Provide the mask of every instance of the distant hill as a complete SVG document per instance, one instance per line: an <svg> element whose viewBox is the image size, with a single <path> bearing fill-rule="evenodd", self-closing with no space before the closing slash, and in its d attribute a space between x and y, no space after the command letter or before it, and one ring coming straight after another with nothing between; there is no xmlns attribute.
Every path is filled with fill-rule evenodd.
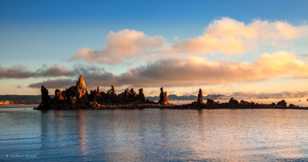
<svg viewBox="0 0 308 162"><path fill-rule="evenodd" d="M197 96L195 95L187 95L179 96L172 94L173 95L168 95L168 99L171 100L196 100L197 98ZM219 94L209 94L209 95L202 97L205 99L212 99L214 100L219 99L225 97L225 95ZM152 100L154 101L159 99L159 97L157 96L149 96L151 97L146 97L147 99Z"/></svg>
<svg viewBox="0 0 308 162"><path fill-rule="evenodd" d="M0 105L3 104L39 104L41 99L41 96L39 95L0 95Z"/></svg>

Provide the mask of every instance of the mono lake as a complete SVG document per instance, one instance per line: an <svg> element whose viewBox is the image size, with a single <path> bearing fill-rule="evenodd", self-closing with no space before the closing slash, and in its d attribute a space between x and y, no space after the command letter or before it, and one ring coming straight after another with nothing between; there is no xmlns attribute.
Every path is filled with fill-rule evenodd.
<svg viewBox="0 0 308 162"><path fill-rule="evenodd" d="M162 110L156 109L134 110L106 110L100 111L90 110L68 111L52 111L44 112L33 110L29 108L0 108L0 161L63 162L110 161L120 162L137 161L271 161L308 160L308 111L302 110L206 110Z"/></svg>

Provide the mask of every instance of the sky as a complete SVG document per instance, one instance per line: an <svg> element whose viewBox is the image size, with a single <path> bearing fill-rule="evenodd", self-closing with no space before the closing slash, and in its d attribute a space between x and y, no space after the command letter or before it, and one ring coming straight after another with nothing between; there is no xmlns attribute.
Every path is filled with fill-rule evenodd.
<svg viewBox="0 0 308 162"><path fill-rule="evenodd" d="M85 75L90 88L97 86L107 87L113 84L120 90L127 87L144 87L147 95L157 95L160 86L164 86L172 93L181 95L195 93L200 86L207 93L233 93L237 92L248 93L291 93L308 92L308 16L307 12L308 1L304 0L283 1L277 0L260 0L256 1L236 0L232 1L222 0L150 0L146 1L136 0L125 1L121 0L100 1L92 0L85 1L77 0L0 0L0 94L39 94L41 84L53 89L58 88L63 89L73 84L80 73Z"/></svg>

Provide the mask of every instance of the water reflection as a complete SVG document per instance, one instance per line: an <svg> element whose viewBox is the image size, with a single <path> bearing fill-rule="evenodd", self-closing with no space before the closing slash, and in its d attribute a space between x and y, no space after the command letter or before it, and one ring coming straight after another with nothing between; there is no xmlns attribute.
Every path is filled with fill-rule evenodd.
<svg viewBox="0 0 308 162"><path fill-rule="evenodd" d="M7 154L12 155L36 155L34 156L27 156L28 160L35 161L104 161L191 161L197 160L230 161L264 161L305 160L308 156L308 132L304 130L308 129L308 111L276 110L203 110L199 111L189 110L136 110L124 111L120 110L110 111L55 111L41 112L28 111L0 112L0 130L6 130L0 132L0 161L19 161L23 158L11 156L5 158Z"/></svg>
<svg viewBox="0 0 308 162"><path fill-rule="evenodd" d="M85 121L86 116L84 111L78 111L78 117L77 115L78 122L79 138L79 142L81 155L86 155L88 148L86 140L87 140L86 126Z"/></svg>

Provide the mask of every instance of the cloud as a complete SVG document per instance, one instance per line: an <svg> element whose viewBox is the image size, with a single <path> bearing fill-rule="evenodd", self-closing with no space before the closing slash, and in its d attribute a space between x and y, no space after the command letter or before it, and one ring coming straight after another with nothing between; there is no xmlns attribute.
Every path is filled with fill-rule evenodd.
<svg viewBox="0 0 308 162"><path fill-rule="evenodd" d="M39 88L43 85L48 87L49 88L67 88L74 84L74 81L71 79L56 79L52 80L48 80L40 82L30 84L29 87L32 88Z"/></svg>
<svg viewBox="0 0 308 162"><path fill-rule="evenodd" d="M281 51L282 52L266 53L262 54L255 62L250 63L228 62L210 61L206 59L197 57L192 57L188 59L171 59L161 60L142 66L132 69L120 75L115 75L111 73L101 70L85 68L83 70L88 82L92 87L98 85L109 85L114 84L118 86L154 87L161 86L182 86L205 85L210 85L252 81L265 80L282 77L301 77L308 76L308 65L297 58L295 54L293 53ZM54 87L56 80L48 81L31 85L31 87L37 87L43 84ZM61 84L64 80L59 80ZM82 69L81 71L78 73L82 73Z"/></svg>
<svg viewBox="0 0 308 162"><path fill-rule="evenodd" d="M113 74L109 73L105 72L107 73L103 73L97 74L93 73L84 75L86 79L87 84L89 88L94 88L97 86L108 86L113 85L117 83L117 80L113 79L116 77ZM77 74L75 77L75 79L49 79L44 81L33 83L28 86L31 88L39 88L43 85L49 88L67 88L75 84L77 78Z"/></svg>
<svg viewBox="0 0 308 162"><path fill-rule="evenodd" d="M27 78L31 76L32 76L32 72L29 71L24 69L24 67L20 66L16 66L8 68L0 67L0 79L7 78Z"/></svg>
<svg viewBox="0 0 308 162"><path fill-rule="evenodd" d="M26 67L19 65L11 67L1 67L0 65L0 79L21 79L30 78L49 77L53 77L70 76L74 75L72 71L69 70L62 66L58 65L54 65L49 67L45 66L43 66L40 68L34 71L28 70Z"/></svg>
<svg viewBox="0 0 308 162"><path fill-rule="evenodd" d="M107 64L115 64L123 62L127 58L135 57L141 54L150 53L154 52L163 47L164 43L163 37L155 36L150 36L146 35L142 32L128 29L126 29L116 32L110 32L107 37L106 44L105 48L100 51L95 51L88 48L81 48L73 58L73 59L80 60L78 59L84 60L88 62L95 62Z"/></svg>
<svg viewBox="0 0 308 162"><path fill-rule="evenodd" d="M286 52L277 52L273 53L264 53L258 60L253 63L243 63L223 62L211 61L201 58L180 59L166 60L162 60L146 66L136 68L119 77L118 80L127 84L139 85L143 86L160 85L178 86L193 85L197 85L201 84L205 85L210 84L217 84L244 81L252 81L270 79L277 77L296 76L308 76L308 65L296 58L295 54Z"/></svg>
<svg viewBox="0 0 308 162"><path fill-rule="evenodd" d="M270 44L281 43L281 41L289 41L296 38L300 37L308 26L295 26L283 21L272 21L274 22L260 20L256 20L250 23L246 24L240 21L234 19L228 18L221 18L210 23L203 34L197 37L178 42L173 45L173 49L177 52L182 52L192 54L222 53L223 54L241 54L252 49L257 46L263 44Z"/></svg>
<svg viewBox="0 0 308 162"><path fill-rule="evenodd" d="M35 77L51 77L68 76L72 76L74 75L74 71L73 73L72 71L68 69L63 66L59 65L54 65L49 67L45 66L44 66L40 68L34 72L32 72L34 78Z"/></svg>
<svg viewBox="0 0 308 162"><path fill-rule="evenodd" d="M209 53L230 55L237 54L241 54L252 51L257 48L264 47L275 47L280 45L284 42L287 43L298 38L303 37L308 33L308 25L293 25L283 21L275 21L255 20L249 23L245 23L241 21L226 17L224 17L213 21L208 25L202 35L173 42L167 42L166 39L160 36L152 36L144 34L144 32L130 29L126 29L115 32L111 32L107 35L105 47L101 50L94 50L87 48L80 48L73 57L73 60L82 60L90 63L113 64L119 64L137 57L140 62L150 58L155 60L172 56L180 58L184 56L198 54L209 54Z"/></svg>
<svg viewBox="0 0 308 162"><path fill-rule="evenodd" d="M284 98L300 98L307 97L308 95L308 91L295 92L291 92L283 91L285 92L268 93L253 93L241 92L237 92L233 93L230 95L228 96L232 96L236 98L249 98L266 99L270 99L275 98L279 99Z"/></svg>
<svg viewBox="0 0 308 162"><path fill-rule="evenodd" d="M85 76L88 86L92 88L97 86L99 85L103 85L108 86L116 83L115 76L111 73L104 70L106 69L94 66L76 65L70 71L71 75L72 73L73 75L69 77L64 79L62 78L54 79L50 79L43 81L35 83L30 84L29 87L34 88L40 88L42 84L43 85L49 88L66 88L70 86L75 85L74 84L76 80L75 79L81 74Z"/></svg>

